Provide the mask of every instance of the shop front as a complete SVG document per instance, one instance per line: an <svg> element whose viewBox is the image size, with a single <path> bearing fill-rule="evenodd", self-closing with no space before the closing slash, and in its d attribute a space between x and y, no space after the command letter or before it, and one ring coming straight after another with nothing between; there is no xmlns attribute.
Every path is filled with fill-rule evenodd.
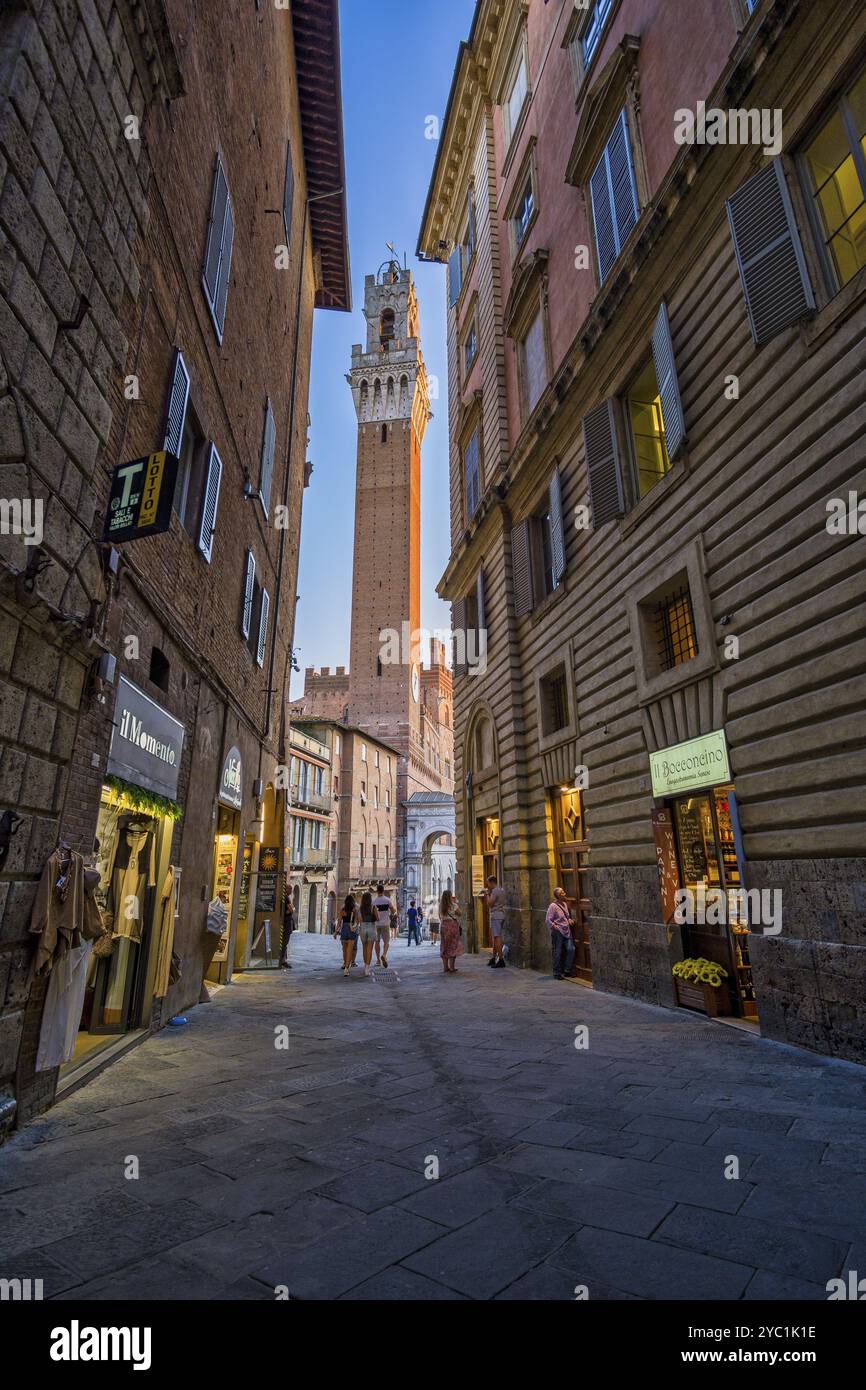
<svg viewBox="0 0 866 1390"><path fill-rule="evenodd" d="M88 866L100 876L94 894L106 933L90 950L83 979L80 1020L71 1058L65 1063L64 1072L68 1074L117 1036L150 1025L154 995L167 992L180 872L171 862L173 829L182 812L175 800L184 734L183 726L123 676L119 682L113 732L101 797L95 842Z"/></svg>
<svg viewBox="0 0 866 1390"><path fill-rule="evenodd" d="M208 980L215 983L225 983L230 976L229 953L237 881L244 876L245 848L239 855L243 785L243 767L241 753L235 745L226 752L221 771L217 799L212 856L211 890L208 911L208 930L218 941L205 973Z"/></svg>
<svg viewBox="0 0 866 1390"><path fill-rule="evenodd" d="M745 865L735 789L732 779L724 730L720 730L651 754L652 786L657 808L653 818L659 864L662 899L670 937L673 963L682 959L714 962L723 972L720 987L705 986L700 979L677 983L678 999L688 1007L699 1007L701 998L710 1005L705 1011L756 1022L758 1007L752 975L749 946L750 930Z"/></svg>

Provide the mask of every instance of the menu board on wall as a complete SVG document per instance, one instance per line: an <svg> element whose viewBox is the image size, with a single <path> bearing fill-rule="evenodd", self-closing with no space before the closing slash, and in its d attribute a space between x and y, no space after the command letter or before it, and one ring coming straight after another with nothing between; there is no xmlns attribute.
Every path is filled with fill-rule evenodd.
<svg viewBox="0 0 866 1390"><path fill-rule="evenodd" d="M688 803L677 803L677 825L684 880L686 885L707 881L708 865L700 811L700 803L694 800Z"/></svg>

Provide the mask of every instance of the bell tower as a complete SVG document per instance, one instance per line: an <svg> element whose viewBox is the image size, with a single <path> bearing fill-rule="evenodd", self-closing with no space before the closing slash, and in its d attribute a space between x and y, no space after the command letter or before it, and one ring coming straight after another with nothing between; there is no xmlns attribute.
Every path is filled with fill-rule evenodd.
<svg viewBox="0 0 866 1390"><path fill-rule="evenodd" d="M365 280L364 312L367 324L367 344L353 346L350 382L358 423L349 705L351 721L395 746L407 761L414 756L424 762L424 743L421 734L420 650L413 650L413 635L420 629L420 473L422 440L430 417L426 373L419 340L418 305L411 272L392 259Z"/></svg>

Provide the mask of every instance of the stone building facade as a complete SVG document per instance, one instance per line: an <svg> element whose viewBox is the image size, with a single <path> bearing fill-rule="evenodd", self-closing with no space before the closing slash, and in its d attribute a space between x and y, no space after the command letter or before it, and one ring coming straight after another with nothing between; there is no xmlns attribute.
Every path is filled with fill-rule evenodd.
<svg viewBox="0 0 866 1390"><path fill-rule="evenodd" d="M655 0L558 5L478 2L469 39L460 51L418 245L423 257L447 260L452 554L439 591L453 602L455 630L486 634L486 664L465 660L455 677L458 886L467 895L474 865L499 872L508 891L511 959L549 970L545 909L557 880L567 888L576 921L577 976L596 987L673 1007L684 998L671 973L678 957L704 955L725 964L727 1010L767 1036L858 1061L866 1059L866 745L861 714L866 688L859 618L865 593L863 526L856 508L866 486L857 422L865 406L866 252L858 227L866 194L862 138L866 120L866 15L859 4L762 0L669 7ZM734 894L725 919L678 922L675 908L713 890ZM475 944L484 941L483 909L475 903Z"/></svg>
<svg viewBox="0 0 866 1390"><path fill-rule="evenodd" d="M174 869L174 942L182 975L162 999L153 999L160 884L149 883L140 901L142 936L124 978L117 947L89 1026L102 1040L139 1035L199 998L203 974L224 979L250 956L259 848L280 846L283 811L275 771L287 758L285 710L305 465L310 336L314 306L349 308L336 3L315 0L256 14L235 3L194 16L179 0L23 0L0 11L0 352L0 496L43 504L44 528L37 545L20 534L3 534L0 600L1 811L19 818L0 872L0 1129L22 1122L52 1101L58 1069L35 1070L46 982L31 978L30 909L43 865L59 840L88 856L101 834L104 869L111 834L137 814L147 825L154 877ZM165 449L181 460L166 533L114 546L101 542L113 468ZM171 785L126 745L128 720L152 726L152 748L174 739ZM227 906L226 931L217 943L204 929L211 898ZM224 40L231 9L234 43Z"/></svg>
<svg viewBox="0 0 866 1390"><path fill-rule="evenodd" d="M296 930L318 933L328 930L330 879L336 864L333 806L334 795L330 740L317 738L308 730L292 723L289 736L291 754L289 768L289 787L290 809L286 853L289 892L293 904Z"/></svg>

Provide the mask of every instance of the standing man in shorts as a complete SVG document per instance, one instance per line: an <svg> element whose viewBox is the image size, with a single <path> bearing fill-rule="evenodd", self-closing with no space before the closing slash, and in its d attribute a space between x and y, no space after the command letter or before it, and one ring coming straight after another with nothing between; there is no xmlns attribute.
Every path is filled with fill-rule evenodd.
<svg viewBox="0 0 866 1390"><path fill-rule="evenodd" d="M489 913L490 928L493 941L493 953L488 965L494 968L505 968L505 962L502 950L502 939L506 905L506 893L504 888L498 885L496 877L491 875L487 880L487 887L485 896Z"/></svg>
<svg viewBox="0 0 866 1390"><path fill-rule="evenodd" d="M388 958L388 950L391 938L391 925L392 917L395 913L394 906L389 896L385 893L384 882L380 880L377 886L377 894L373 901L373 906L377 917L376 964L387 968Z"/></svg>

